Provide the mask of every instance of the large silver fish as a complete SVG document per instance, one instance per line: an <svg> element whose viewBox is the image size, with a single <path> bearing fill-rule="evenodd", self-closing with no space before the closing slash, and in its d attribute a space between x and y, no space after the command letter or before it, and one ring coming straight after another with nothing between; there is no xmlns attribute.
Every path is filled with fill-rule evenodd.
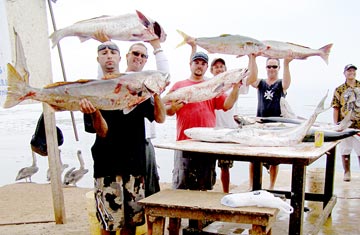
<svg viewBox="0 0 360 235"><path fill-rule="evenodd" d="M147 17L137 10L135 14L128 14L116 16L102 16L77 22L72 25L56 31L50 35L54 47L62 38L69 36L77 36L83 42L94 37L94 33L101 31L102 32L112 39L124 41L148 41L159 38L162 43L166 40L166 33L159 23Z"/></svg>
<svg viewBox="0 0 360 235"><path fill-rule="evenodd" d="M14 106L27 99L35 100L47 103L56 111L75 111L80 109L79 104L80 99L85 98L92 102L96 108L104 110L113 110L117 109L124 110L130 110L137 105L151 97L154 93L161 94L169 83L170 75L159 71L147 71L125 74L118 77L106 80L80 80L73 82L59 82L48 85L41 89L32 87L26 82L25 78L21 76L11 64L8 64L8 84L7 97L2 107L9 108Z"/></svg>
<svg viewBox="0 0 360 235"><path fill-rule="evenodd" d="M311 56L319 56L324 60L327 65L328 63L328 58L333 44L329 44L322 47L318 49L313 49L309 47L304 46L288 42L284 42L271 40L264 40L266 41L262 41L267 47L267 49L262 51L261 55L265 57L282 59L287 57L291 53L294 59L305 59Z"/></svg>
<svg viewBox="0 0 360 235"><path fill-rule="evenodd" d="M326 99L328 94L326 94L316 108L314 112L309 119L304 122L296 127L292 128L283 129L277 130L265 130L256 128L228 129L224 129L204 128L200 127L187 129L184 132L188 137L197 140L211 142L226 142L243 144L249 146L277 147L288 146L292 146L301 143L302 141L320 113L325 111L324 106L325 99Z"/></svg>
<svg viewBox="0 0 360 235"><path fill-rule="evenodd" d="M183 32L179 30L177 30L180 35L184 38L184 41L177 46L178 47L185 44L188 40L193 39L197 45L206 50L210 53L217 53L234 55L241 56L259 52L267 49L266 45L260 41L250 37L238 35L234 35L226 34L216 37L206 37L194 38L189 36Z"/></svg>
<svg viewBox="0 0 360 235"><path fill-rule="evenodd" d="M190 86L180 88L174 91L169 93L162 98L164 103L168 103L174 101L182 101L185 103L190 103L199 102L211 99L223 93L231 88L233 84L239 83L243 79L248 76L249 71L246 67L242 69L235 69L224 72L219 74L212 78L203 82Z"/></svg>

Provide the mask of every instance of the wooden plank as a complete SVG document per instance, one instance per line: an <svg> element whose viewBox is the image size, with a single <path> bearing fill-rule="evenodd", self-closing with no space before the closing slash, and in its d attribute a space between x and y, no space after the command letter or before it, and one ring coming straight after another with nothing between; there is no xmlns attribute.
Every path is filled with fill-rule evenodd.
<svg viewBox="0 0 360 235"><path fill-rule="evenodd" d="M30 75L29 81L32 86L39 87L52 82L51 56L48 35L48 26L46 1L36 1L19 0L15 1L6 1L7 18L8 18L10 42L15 43L13 29L16 30L22 42L27 65ZM43 105L44 118L48 152L49 166L51 174L51 182L53 197L53 202L55 217L56 224L62 224L66 222L64 201L61 181L60 176L60 166L55 123L55 118L54 114L47 105ZM13 52L16 46L12 46ZM14 51L12 54L17 55Z"/></svg>
<svg viewBox="0 0 360 235"><path fill-rule="evenodd" d="M310 228L305 234L311 235L315 235L319 233L320 229L321 229L325 222L329 217L337 201L337 197L335 196L333 196L328 202L326 206L323 210L321 214L319 215L317 219Z"/></svg>
<svg viewBox="0 0 360 235"><path fill-rule="evenodd" d="M239 144L225 143L210 143L191 140L184 140L182 141L158 143L153 146L160 148L176 150L199 152L218 154L225 156L228 155L233 155L234 159L239 158L238 160L243 160L247 161L251 160L251 156L256 156L258 159L263 160L271 158L277 158L279 163L290 163L294 160L299 161L303 161L306 166L318 159L326 152L338 144L338 142L326 142L320 147L314 147L314 143L302 143L294 146L284 147L251 147Z"/></svg>
<svg viewBox="0 0 360 235"><path fill-rule="evenodd" d="M48 156L49 170L50 168L51 185L53 201L54 213L56 224L62 224L66 223L64 200L62 184L61 177L61 165L58 147L57 132L55 122L55 117L54 113L48 105L44 103L43 105L44 115L45 129L47 145Z"/></svg>
<svg viewBox="0 0 360 235"><path fill-rule="evenodd" d="M235 208L226 206L221 204L221 198L227 194L220 192L212 192L189 190L177 190L167 189L159 192L139 201L147 206L158 206L166 208L170 208L179 209L183 208L191 210L196 210L197 208L201 208L204 210L212 210L218 212L227 212L231 213L236 212L240 212L244 214L275 216L273 215L277 213L278 209L273 208L259 207L239 207Z"/></svg>

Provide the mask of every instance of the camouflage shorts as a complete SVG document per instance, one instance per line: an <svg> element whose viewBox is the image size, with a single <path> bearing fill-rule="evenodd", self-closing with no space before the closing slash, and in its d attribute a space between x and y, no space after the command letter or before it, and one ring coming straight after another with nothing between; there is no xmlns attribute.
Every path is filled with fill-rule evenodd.
<svg viewBox="0 0 360 235"><path fill-rule="evenodd" d="M218 162L218 167L223 168L232 168L233 166L233 160L227 160L219 159Z"/></svg>
<svg viewBox="0 0 360 235"><path fill-rule="evenodd" d="M124 177L118 176L97 178L94 183L95 187L95 198L97 217L103 229L109 231L115 231L125 227L131 228L141 225L145 223L144 209L137 202L145 197L144 188L144 176L135 176L131 176Z"/></svg>

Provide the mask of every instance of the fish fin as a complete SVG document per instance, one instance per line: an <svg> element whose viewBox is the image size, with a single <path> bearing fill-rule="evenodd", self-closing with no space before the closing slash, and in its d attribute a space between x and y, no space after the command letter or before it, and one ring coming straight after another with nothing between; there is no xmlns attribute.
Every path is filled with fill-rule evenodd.
<svg viewBox="0 0 360 235"><path fill-rule="evenodd" d="M7 64L7 68L8 76L7 74L8 88L6 98L6 99L3 105L3 108L10 108L18 104L25 99L26 92L28 85L25 80L10 63Z"/></svg>
<svg viewBox="0 0 360 235"><path fill-rule="evenodd" d="M16 55L15 68L18 72L25 80L28 85L29 83L29 79L28 81L29 76L28 67L27 69L26 59L23 47L20 36L18 34L14 27L13 29L15 37L16 49Z"/></svg>
<svg viewBox="0 0 360 235"><path fill-rule="evenodd" d="M314 114L317 115L331 108L331 106L327 108L324 108L324 104L326 99L328 95L329 90L328 89L326 94L319 103L316 108Z"/></svg>
<svg viewBox="0 0 360 235"><path fill-rule="evenodd" d="M91 37L80 36L78 37L81 43L82 43L90 39Z"/></svg>
<svg viewBox="0 0 360 235"><path fill-rule="evenodd" d="M130 113L130 112L136 108L136 106L132 106L134 107L128 108L123 109L123 113L126 115Z"/></svg>
<svg viewBox="0 0 360 235"><path fill-rule="evenodd" d="M190 38L188 35L183 32L179 30L175 30L183 37L184 40L175 47L177 48L185 44L187 43L185 42L189 39L187 38Z"/></svg>
<svg viewBox="0 0 360 235"><path fill-rule="evenodd" d="M212 92L216 93L220 92L223 87L225 86L224 82L222 82L212 90L214 91Z"/></svg>
<svg viewBox="0 0 360 235"><path fill-rule="evenodd" d="M46 88L50 88L66 85L79 83L81 84L90 82L95 81L97 80L94 79L79 79L81 80L73 81L69 81L71 82L65 81L57 82L49 84L43 87Z"/></svg>
<svg viewBox="0 0 360 235"><path fill-rule="evenodd" d="M319 56L326 62L327 65L328 63L328 59L331 49L333 45L332 43L331 43L327 45L323 47L322 46L319 50L323 53Z"/></svg>
<svg viewBox="0 0 360 235"><path fill-rule="evenodd" d="M54 105L50 105L49 103L49 105L53 110L54 112L67 111L69 111L67 109Z"/></svg>
<svg viewBox="0 0 360 235"><path fill-rule="evenodd" d="M149 28L151 24L151 22L145 15L140 12L141 11L136 10L137 15L141 23L147 28Z"/></svg>
<svg viewBox="0 0 360 235"><path fill-rule="evenodd" d="M54 48L65 35L64 34L64 30L62 29L58 30L57 30L52 33L49 37L51 39L52 43L52 48Z"/></svg>
<svg viewBox="0 0 360 235"><path fill-rule="evenodd" d="M104 75L103 79L106 80L120 77L126 74L124 73L116 73L112 74Z"/></svg>

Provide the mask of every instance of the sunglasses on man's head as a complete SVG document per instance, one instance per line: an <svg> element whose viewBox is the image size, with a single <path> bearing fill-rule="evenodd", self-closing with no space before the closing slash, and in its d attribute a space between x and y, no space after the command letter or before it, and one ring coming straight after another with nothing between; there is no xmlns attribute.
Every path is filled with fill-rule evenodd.
<svg viewBox="0 0 360 235"><path fill-rule="evenodd" d="M141 58L146 59L148 58L148 55L140 53L141 52L134 51L129 52L134 55L136 57L140 56L141 54Z"/></svg>
<svg viewBox="0 0 360 235"><path fill-rule="evenodd" d="M278 67L278 65L267 65L266 68L268 69L272 69L270 68L274 69L277 69Z"/></svg>
<svg viewBox="0 0 360 235"><path fill-rule="evenodd" d="M107 44L102 44L98 46L98 52L107 48L111 50L115 50L119 52L119 48L115 45Z"/></svg>

